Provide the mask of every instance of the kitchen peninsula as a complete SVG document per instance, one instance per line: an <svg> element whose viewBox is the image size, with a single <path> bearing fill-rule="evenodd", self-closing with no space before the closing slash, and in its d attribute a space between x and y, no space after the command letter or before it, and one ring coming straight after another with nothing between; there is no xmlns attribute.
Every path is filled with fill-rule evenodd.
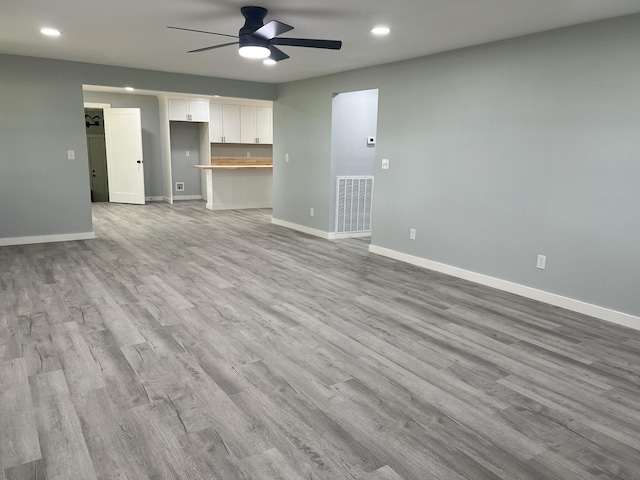
<svg viewBox="0 0 640 480"><path fill-rule="evenodd" d="M271 157L213 157L210 165L194 165L194 168L203 170L206 181L206 208L212 210L263 208L271 208L273 204L273 163Z"/></svg>

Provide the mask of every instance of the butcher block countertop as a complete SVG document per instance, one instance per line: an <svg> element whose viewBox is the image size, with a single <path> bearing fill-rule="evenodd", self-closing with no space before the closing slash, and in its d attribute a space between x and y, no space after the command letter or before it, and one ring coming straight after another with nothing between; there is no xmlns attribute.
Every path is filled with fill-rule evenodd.
<svg viewBox="0 0 640 480"><path fill-rule="evenodd" d="M211 160L211 165L194 165L194 168L202 169L206 170L217 169L264 168L273 168L273 162L271 157L213 157Z"/></svg>

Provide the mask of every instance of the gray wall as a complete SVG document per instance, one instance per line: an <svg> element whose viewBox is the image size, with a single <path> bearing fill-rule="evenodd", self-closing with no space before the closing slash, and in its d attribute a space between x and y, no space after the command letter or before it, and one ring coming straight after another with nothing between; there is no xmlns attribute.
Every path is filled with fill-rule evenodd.
<svg viewBox="0 0 640 480"><path fill-rule="evenodd" d="M367 138L371 136L376 137L377 132L378 90L364 90L366 91L346 92L335 95L332 101L331 161L332 163L330 188L329 227L330 232L335 232L336 186L337 176L373 176L375 171L375 146L367 145Z"/></svg>
<svg viewBox="0 0 640 480"><path fill-rule="evenodd" d="M379 88L378 137L372 243L383 247L514 282L639 316L640 254L640 191L638 187L640 140L640 14L407 61L279 86L274 110L275 140L274 217L326 231L330 213L320 205L329 205L331 97L334 92ZM535 261L538 253L547 255L547 271L536 270ZM380 170L379 159L391 158L391 170ZM417 228L417 240L409 241L409 228ZM316 217L308 217L308 206L316 204ZM292 160L284 163L285 152Z"/></svg>
<svg viewBox="0 0 640 480"><path fill-rule="evenodd" d="M198 123L180 122L170 122L171 153L172 175L173 184L172 186L174 198L185 195L201 195L201 178L200 171L192 167L200 163L200 141L199 137L200 133L200 126ZM185 182L185 189L182 193L175 190L175 182ZM189 151L189 157L185 156L187 151Z"/></svg>
<svg viewBox="0 0 640 480"><path fill-rule="evenodd" d="M141 114L144 167L145 193L147 197L162 197L162 161L160 153L160 131L158 98L154 96L131 94L122 94L84 91L84 102L108 103L114 108L140 108Z"/></svg>
<svg viewBox="0 0 640 480"><path fill-rule="evenodd" d="M0 54L0 175L0 238L77 233L92 231L88 163L84 120L82 84L120 87L131 85L138 89L273 100L275 93L274 85L71 62ZM66 160L69 149L75 150L76 160Z"/></svg>
<svg viewBox="0 0 640 480"><path fill-rule="evenodd" d="M30 59L22 62L19 57L0 56L0 159L0 238L92 232L88 163L81 84L70 82L68 72L61 68L48 68ZM67 150L75 150L76 160L67 160Z"/></svg>

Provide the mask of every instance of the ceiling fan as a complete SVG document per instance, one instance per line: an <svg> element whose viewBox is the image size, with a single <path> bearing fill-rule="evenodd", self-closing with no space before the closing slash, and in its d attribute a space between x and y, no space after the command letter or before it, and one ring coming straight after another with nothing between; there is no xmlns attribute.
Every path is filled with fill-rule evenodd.
<svg viewBox="0 0 640 480"><path fill-rule="evenodd" d="M305 39L297 38L277 38L278 36L290 31L295 27L273 20L265 24L263 22L268 12L266 8L255 6L246 6L241 8L241 12L245 19L245 23L237 36L227 34L170 26L166 28L237 38L239 41L201 48L189 51L186 53L197 53L233 45L239 45L239 55L249 58L270 59L277 62L289 58L287 54L278 48L278 46L290 46L339 50L342 46L342 42L334 40Z"/></svg>

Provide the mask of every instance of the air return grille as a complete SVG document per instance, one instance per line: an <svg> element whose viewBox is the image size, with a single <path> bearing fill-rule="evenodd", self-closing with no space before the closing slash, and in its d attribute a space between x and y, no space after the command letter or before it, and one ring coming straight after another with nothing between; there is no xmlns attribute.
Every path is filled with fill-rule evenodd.
<svg viewBox="0 0 640 480"><path fill-rule="evenodd" d="M358 176L356 177L337 177L337 189L336 232L336 236L363 236L371 233L371 220L374 176Z"/></svg>

